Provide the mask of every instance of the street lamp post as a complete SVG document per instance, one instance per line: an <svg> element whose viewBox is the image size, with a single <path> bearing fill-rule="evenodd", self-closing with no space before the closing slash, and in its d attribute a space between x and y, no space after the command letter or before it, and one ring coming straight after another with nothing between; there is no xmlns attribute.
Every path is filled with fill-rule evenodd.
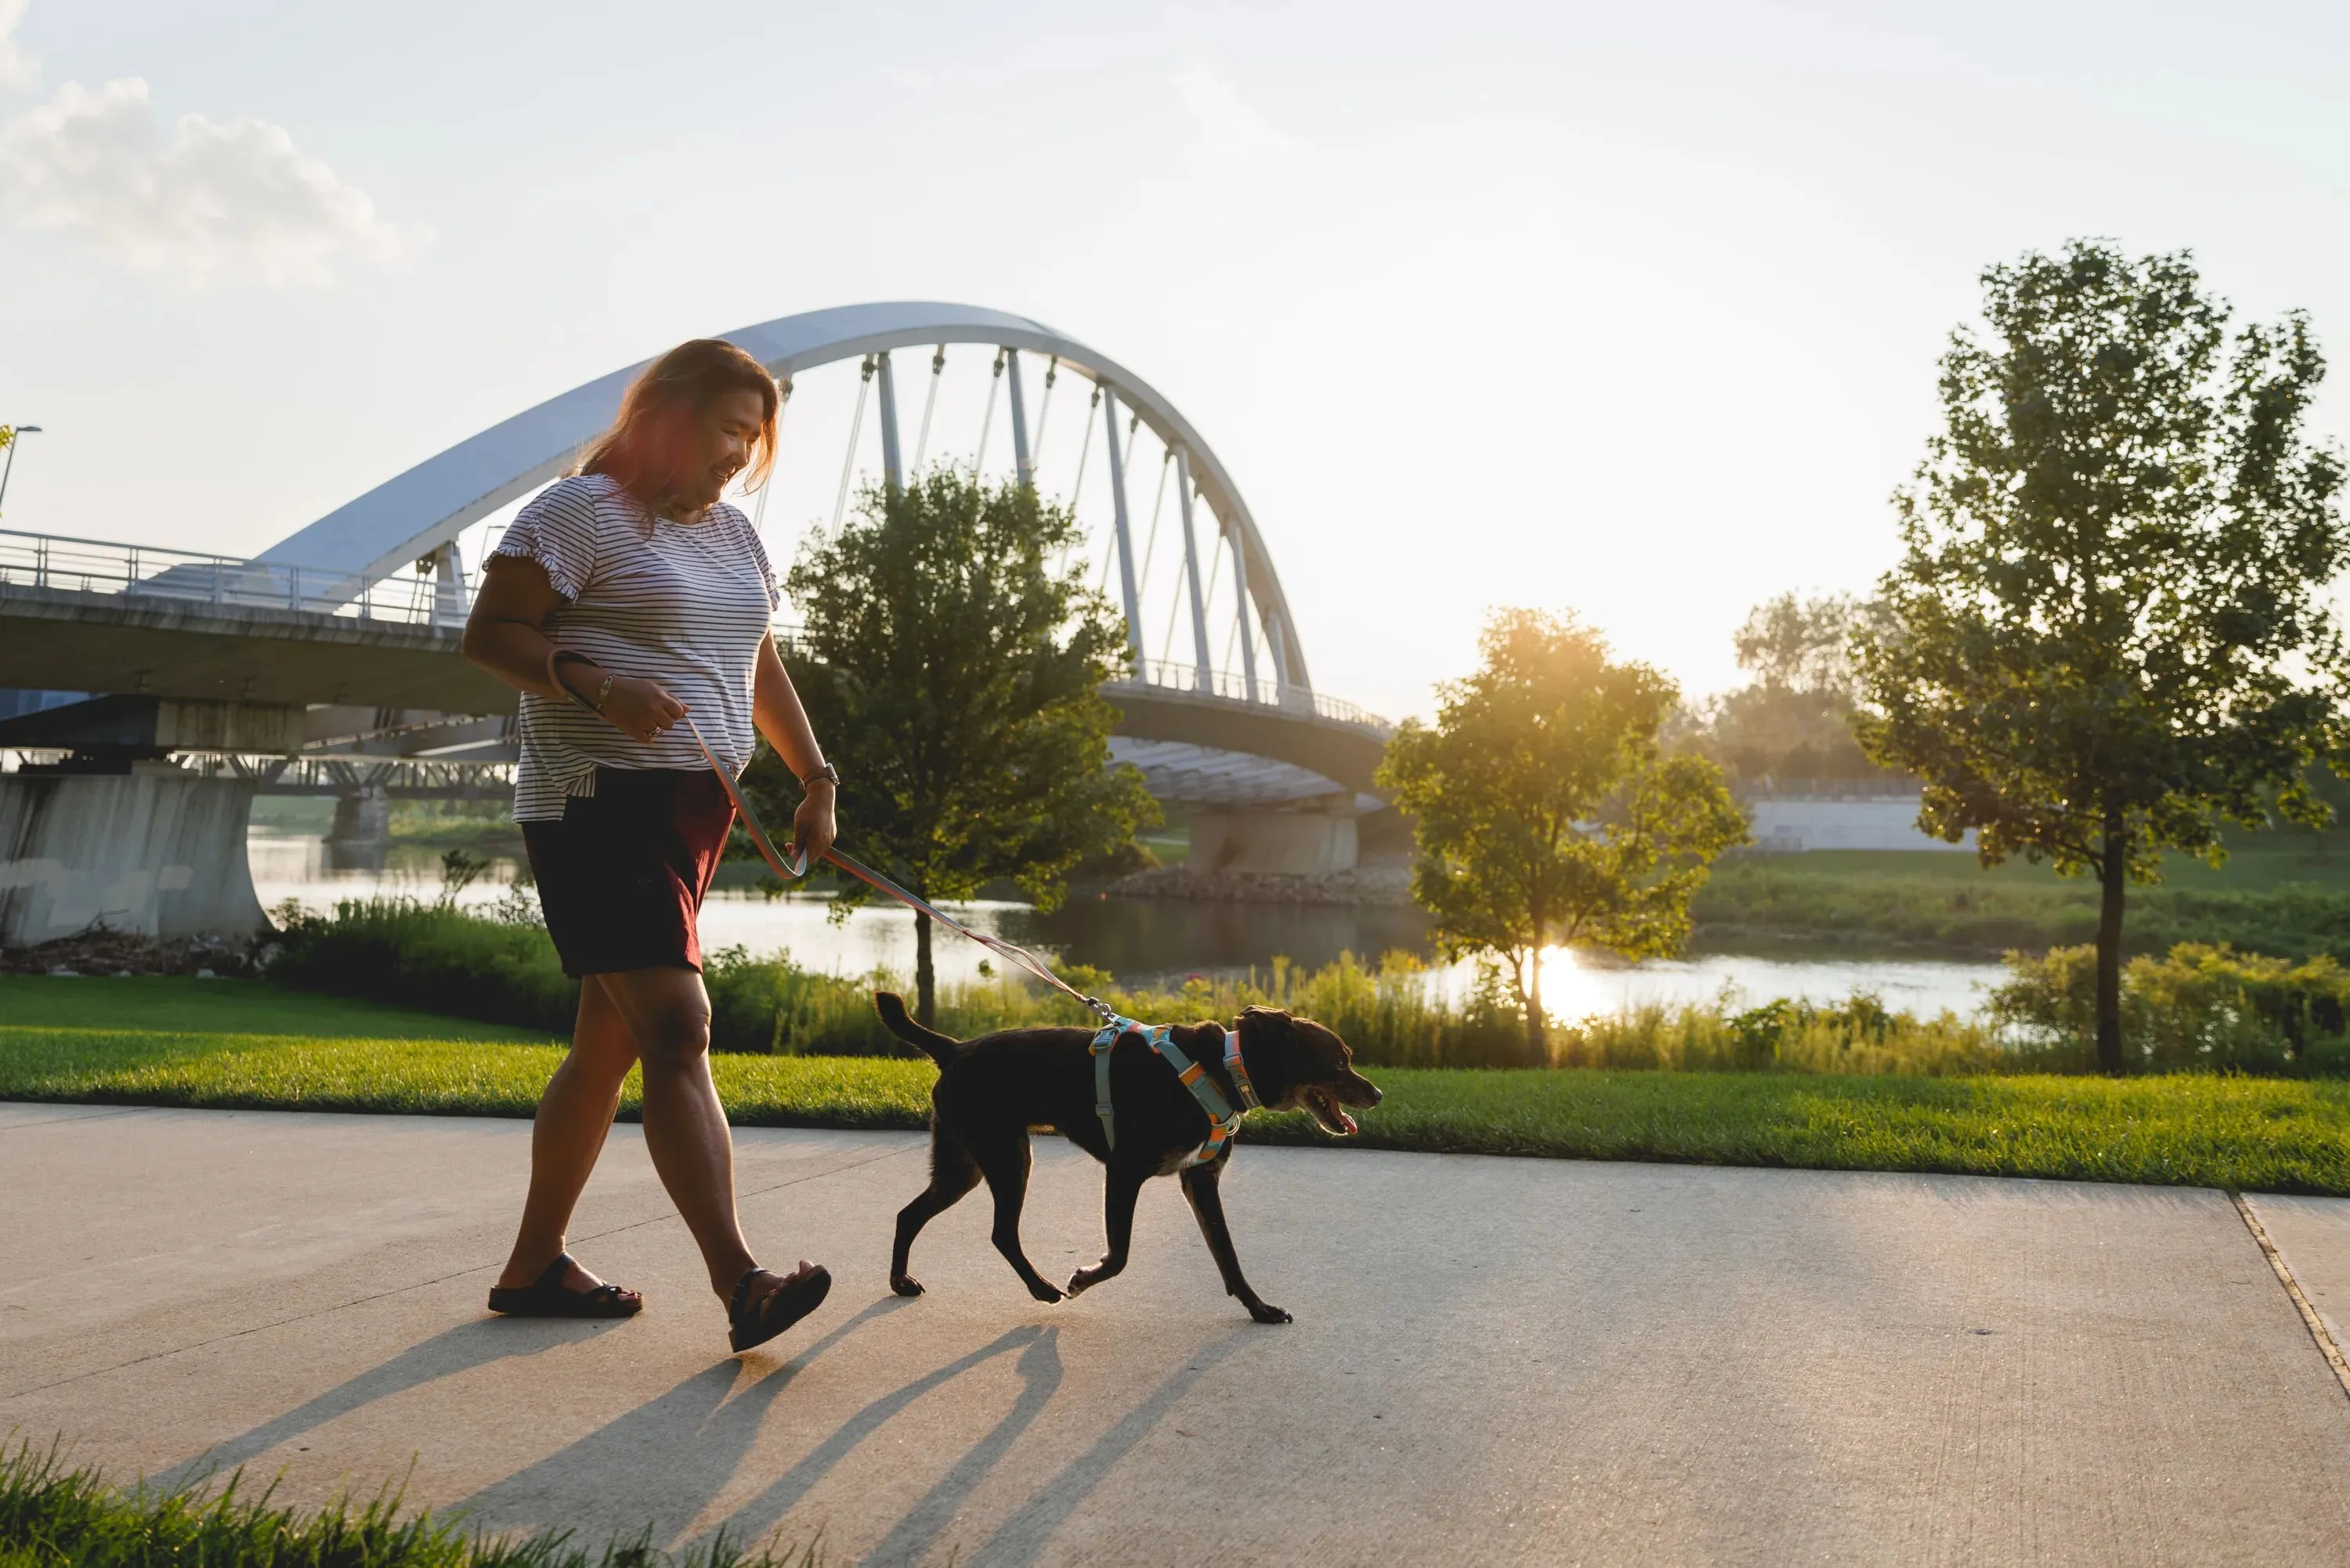
<svg viewBox="0 0 2350 1568"><path fill-rule="evenodd" d="M41 432L43 427L29 424L12 427L4 466L0 464L0 502L5 502L5 495L9 475L13 472L13 464L18 438L26 434Z"/></svg>

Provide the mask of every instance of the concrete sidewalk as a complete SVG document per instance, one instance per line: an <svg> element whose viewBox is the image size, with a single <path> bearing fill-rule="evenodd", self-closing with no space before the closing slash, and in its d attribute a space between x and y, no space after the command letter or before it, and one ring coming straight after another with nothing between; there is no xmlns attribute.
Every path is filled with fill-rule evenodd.
<svg viewBox="0 0 2350 1568"><path fill-rule="evenodd" d="M827 1562L889 1563L2159 1563L2342 1561L2350 1552L2350 1401L2225 1194L2001 1180L1242 1148L1225 1189L1252 1280L1298 1322L1262 1329L1226 1298L1172 1181L1145 1193L1128 1274L1071 1303L1038 1306L988 1246L983 1197L933 1223L914 1261L931 1294L901 1303L884 1285L891 1217L923 1180L922 1140L910 1136L747 1130L739 1136L745 1222L771 1260L823 1259L838 1281L826 1309L764 1354L726 1356L723 1316L630 1127L619 1128L579 1218L575 1251L649 1298L643 1316L620 1325L491 1321L481 1309L519 1199L529 1128L518 1122L0 1106L0 1428L69 1446L122 1480L244 1464L301 1501L410 1475L409 1496L499 1529L555 1523L681 1545L728 1534L824 1540ZM1099 1168L1056 1139L1038 1139L1028 1248L1055 1277L1099 1251ZM2336 1333L2350 1315L2350 1205L2265 1199L2258 1211Z"/></svg>

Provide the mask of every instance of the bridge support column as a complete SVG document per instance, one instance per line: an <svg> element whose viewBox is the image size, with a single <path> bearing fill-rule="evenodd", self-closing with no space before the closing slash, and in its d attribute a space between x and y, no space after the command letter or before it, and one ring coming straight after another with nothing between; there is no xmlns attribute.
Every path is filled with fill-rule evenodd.
<svg viewBox="0 0 2350 1568"><path fill-rule="evenodd" d="M202 778L167 763L140 761L125 771L99 774L28 770L0 776L0 944L28 946L102 926L109 930L158 938L258 932L269 926L251 881L244 844L255 785L249 780Z"/></svg>
<svg viewBox="0 0 2350 1568"><path fill-rule="evenodd" d="M361 784L356 792L338 795L334 815L324 846L331 868L340 870L382 870L388 862L390 841L390 818L391 803L384 784L371 782Z"/></svg>
<svg viewBox="0 0 2350 1568"><path fill-rule="evenodd" d="M879 399L886 488L894 496L901 491L904 481L900 454L894 379L889 353L885 350L877 355L879 373Z"/></svg>
<svg viewBox="0 0 2350 1568"><path fill-rule="evenodd" d="M1101 389L1106 411L1105 423L1122 599L1136 675L1140 676L1145 670L1146 658L1125 478L1125 462L1118 429L1118 405L1115 391L1104 385Z"/></svg>
<svg viewBox="0 0 2350 1568"><path fill-rule="evenodd" d="M1035 474L1018 350L1005 349L1003 353L1008 379L1008 393L1017 484L1024 488L1034 488Z"/></svg>
<svg viewBox="0 0 2350 1568"><path fill-rule="evenodd" d="M1353 869L1359 862L1359 846L1352 795L1338 794L1287 811L1202 811L1191 816L1190 866L1199 872L1316 875Z"/></svg>

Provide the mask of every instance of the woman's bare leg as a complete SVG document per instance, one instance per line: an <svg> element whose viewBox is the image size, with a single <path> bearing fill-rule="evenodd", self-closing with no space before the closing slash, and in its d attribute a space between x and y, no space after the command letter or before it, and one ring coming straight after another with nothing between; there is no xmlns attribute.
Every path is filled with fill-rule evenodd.
<svg viewBox="0 0 2350 1568"><path fill-rule="evenodd" d="M712 1289L723 1299L729 1299L737 1282L758 1266L741 1232L736 1209L731 1134L708 1064L710 1008L699 972L686 969L651 969L597 976L613 1005L629 1023L643 1068L645 1137L657 1171L702 1251ZM792 1278L812 1267L803 1259Z"/></svg>
<svg viewBox="0 0 2350 1568"><path fill-rule="evenodd" d="M618 1107L626 1075L638 1058L637 1042L627 1023L592 975L583 981L572 1047L544 1093L533 1126L531 1181L515 1247L498 1284L514 1289L530 1285L566 1248L566 1235L576 1204L598 1158ZM576 1264L565 1284L574 1291L592 1291L602 1282Z"/></svg>

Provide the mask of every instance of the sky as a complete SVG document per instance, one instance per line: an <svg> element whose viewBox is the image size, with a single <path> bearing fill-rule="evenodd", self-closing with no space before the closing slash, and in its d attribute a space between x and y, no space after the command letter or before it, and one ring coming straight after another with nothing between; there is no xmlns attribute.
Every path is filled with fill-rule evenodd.
<svg viewBox="0 0 2350 1568"><path fill-rule="evenodd" d="M2310 5L1559 3L717 5L348 0L0 0L0 421L42 425L22 446L0 527L248 555L484 425L680 340L830 305L892 298L955 300L1035 316L1132 369L1180 407L1232 472L1270 544L1318 688L1393 716L1430 710L1432 682L1469 670L1482 617L1502 604L1575 612L1700 695L1737 683L1730 634L1750 606L1779 591L1864 590L1895 556L1890 503L1935 424L1934 358L1974 308L1984 265L2092 234L2145 252L2186 247L2243 317L2307 308L2324 341L2350 345L2350 10ZM832 510L856 396L851 366L803 379L764 524L777 557ZM932 456L976 448L986 367L957 361L943 384ZM1081 402L1055 406L1045 459L1075 462ZM899 358L910 448L926 365ZM1149 518L1157 458L1135 459L1137 528ZM2321 434L2350 428L2340 384L2318 406ZM1080 514L1107 515L1096 465Z"/></svg>

